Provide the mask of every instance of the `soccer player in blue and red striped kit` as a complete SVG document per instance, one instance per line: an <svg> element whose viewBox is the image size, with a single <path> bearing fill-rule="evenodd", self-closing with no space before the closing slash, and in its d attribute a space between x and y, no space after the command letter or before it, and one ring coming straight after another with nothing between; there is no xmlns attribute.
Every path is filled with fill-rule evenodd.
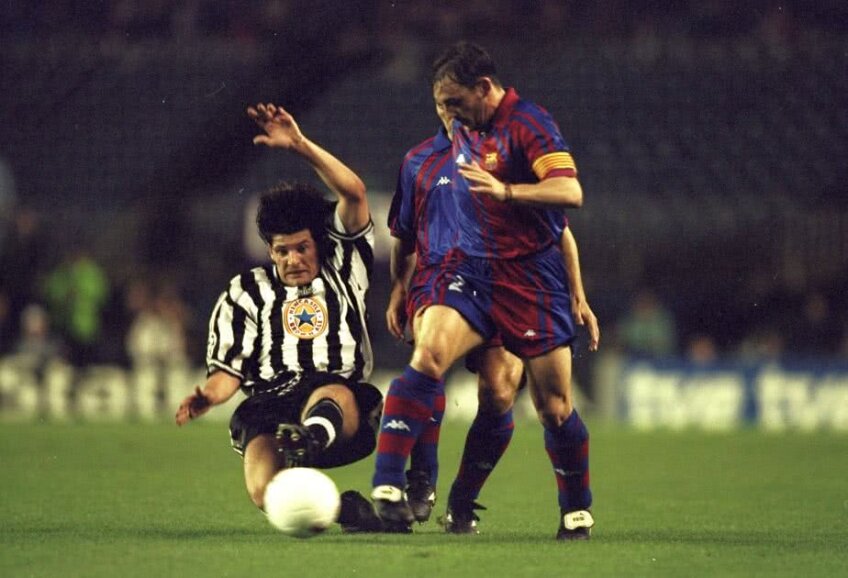
<svg viewBox="0 0 848 578"><path fill-rule="evenodd" d="M408 321L413 338L420 323L421 313L432 304L431 291L445 255L453 249L451 235L443 235L441 241L431 234L429 216L446 210L439 206L450 196L442 194L452 177L451 149L452 117L438 105L435 110L443 125L437 134L413 148L405 155L389 215L389 225L392 235L391 265L392 289L386 312L387 325L393 336L403 340ZM442 519L445 530L450 533L477 533L478 517L474 509L485 509L475 502L486 481L510 443L514 426L512 409L517 395L526 380L521 360L505 350L500 337L496 336L466 356L466 368L478 374L478 404L477 413L468 432L459 468L448 498L448 514ZM404 494L417 522L428 521L436 499L435 491L439 470L437 447L445 402L444 393L439 393L434 402L434 412L412 449ZM569 228L564 228L561 240L561 249L568 273L573 313L576 322L587 327L590 352L598 349L600 335L598 322L587 301L582 282L577 244Z"/></svg>
<svg viewBox="0 0 848 578"><path fill-rule="evenodd" d="M427 233L431 239L452 246L428 279L429 304L416 321L415 346L410 364L389 388L379 434L372 497L378 514L389 531L407 531L414 517L403 495L406 460L434 414L437 399L444 394L444 373L456 360L498 334L506 348L523 360L529 379L531 395L544 428L545 445L557 480L560 512L557 539L586 539L593 524L588 465L588 431L573 406L571 383L571 347L575 334L567 276L558 244L564 227L563 207L581 207L583 198L573 159L554 121L544 109L521 99L514 90L502 87L492 60L482 48L469 43L458 43L434 62L432 81L434 100L454 118L451 154L445 159L451 174L438 177L445 188L437 214L428 214ZM473 500L449 499L449 514L473 510Z"/></svg>

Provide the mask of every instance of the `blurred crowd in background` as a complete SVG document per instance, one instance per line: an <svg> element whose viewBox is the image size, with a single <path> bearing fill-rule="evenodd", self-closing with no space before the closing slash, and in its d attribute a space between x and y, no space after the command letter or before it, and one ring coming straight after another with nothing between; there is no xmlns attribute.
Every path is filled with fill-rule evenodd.
<svg viewBox="0 0 848 578"><path fill-rule="evenodd" d="M79 34L108 39L220 37L245 42L262 42L269 36L282 34L293 26L319 26L320 22L310 21L309 12L332 12L344 15L345 28L326 31L346 36L346 42L361 43L365 35L377 34L384 38L398 38L419 35L449 40L483 29L550 35L564 33L606 37L629 37L646 34L714 36L760 33L768 35L792 34L800 28L839 32L846 23L846 11L843 3L831 0L789 0L778 2L763 0L736 2L732 0L612 0L601 3L572 0L377 0L255 0L246 2L209 0L119 0L110 2L85 0L54 0L49 2L9 3L0 18L3 33L12 37L62 33Z"/></svg>
<svg viewBox="0 0 848 578"><path fill-rule="evenodd" d="M61 357L78 366L99 363L130 365L146 362L203 364L207 318L213 301L230 276L252 264L241 244L243 214L239 211L197 235L195 203L203 203L206 211L234 212L221 198L270 184L268 175L284 176L279 166L265 163L251 178L222 174L220 165L243 165L243 149L206 147L201 165L170 157L162 163L189 167L185 171L157 169L158 136L145 136L151 171L168 174L132 190L142 179L128 179L134 201L112 202L113 194L88 190L81 210L62 190L46 191L37 179L50 169L21 150L21 141L50 153L51 143L33 143L35 133L22 137L22 104L45 98L45 93L15 94L17 86L7 86L0 154L0 355L18 354L37 359ZM483 42L584 39L577 44L615 42L627 52L644 50L652 38L668 43L720 38L753 38L758 45L790 49L799 37L831 36L843 47L848 36L848 11L844 2L617 1L600 3L542 0L344 2L287 0L244 2L141 0L102 2L65 1L7 4L0 18L0 34L21 52L50 38L53 52L74 37L127 48L157 40L190 40L203 48L206 37L259 51L275 50L272 72L289 85L269 85L231 97L242 107L263 92L283 91L302 115L331 92L320 83L344 80L347 66L356 74L368 74L368 65L396 79L415 68L415 79L431 51L456 38L469 37ZM667 262L654 260L636 272L613 274L606 255L628 251L575 218L576 235L581 246L588 296L602 324L602 350L638 356L686 358L694 362L796 358L848 359L848 270L805 262L806 277L770 271L768 264L781 258L804 262L798 251L819 221L794 238L774 238L776 257L763 253L765 266L746 280L747 293L740 295L739 282L724 284L700 271L693 276L712 299L677 299L692 286L678 275L692 254L675 245L656 252L650 245L652 224L645 224L646 254L666 255ZM830 166L792 167L793 172L822 174L811 195L801 194L817 213L843 214L846 206L845 168ZM379 364L391 367L406 359L387 337L382 320L388 282L386 261L378 262L370 308ZM138 104L128 97L108 112L107 122L85 138L117 137L110 149L127 148L145 132L145 125L124 126L123 113ZM342 62L310 85L317 92L311 101L279 62L293 47L314 66ZM391 158L363 171L370 188L388 198L404 147L392 145ZM624 191L611 191L603 211L631 212L640 204ZM848 125L844 112L828 117L836 130L835 155L846 150ZM207 131L249 143L249 126L226 132L229 120ZM347 160L352 141L343 135L327 146ZM836 85L843 87L847 56L835 53ZM745 191L763 194L762 206L799 191ZM838 242L848 239L848 217L833 225ZM818 255L844 255L846 249L828 241ZM423 123L431 122L428 94L422 89ZM692 239L692 245L723 241L717 233ZM558 73L535 63L542 84ZM598 183L608 167L587 161ZM129 211L137 215L131 226L114 218ZM96 67L81 76L88 81L106 73ZM594 202L591 178L586 184L588 212ZM613 105L626 109L628 94L618 94ZM735 191L725 191L717 205L736 198ZM746 255L726 255L745 269ZM427 135L405 135L408 147ZM355 135L352 145L380 136ZM686 245L691 240L674 232L674 242ZM591 142L596 127L588 126L585 141ZM181 144L181 151L200 146L193 141ZM35 104L35 117L49 116ZM75 94L58 92L57 102ZM15 68L15 82L27 74ZM794 215L794 204L780 213ZM242 108L225 112L236 118ZM365 164L354 156L354 169ZM197 177L204 168L210 177Z"/></svg>

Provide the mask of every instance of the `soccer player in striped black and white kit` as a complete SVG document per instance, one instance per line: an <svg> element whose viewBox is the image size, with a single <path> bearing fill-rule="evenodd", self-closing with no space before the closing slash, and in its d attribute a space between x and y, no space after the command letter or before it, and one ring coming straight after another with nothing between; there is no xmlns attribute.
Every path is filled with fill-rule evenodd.
<svg viewBox="0 0 848 578"><path fill-rule="evenodd" d="M507 349L522 359L529 376L530 393L544 429L544 441L558 487L559 519L558 540L587 539L594 524L588 465L589 439L587 428L574 408L571 386L571 348L575 335L567 277L558 244L562 231L564 207L581 207L584 197L572 156L555 122L544 109L520 98L514 89L502 87L492 58L479 46L462 42L451 47L433 63L432 85L435 102L454 118L449 166L453 172L446 193L447 209L430 217L436 233L453 232L453 250L446 256L430 290L431 302L421 315L412 358L403 373L390 384L378 440L372 498L382 520L402 528L414 519L403 495L405 462L433 413L434 401L443 387L444 372L459 358L498 333ZM468 516L474 504L450 504L454 516L462 506Z"/></svg>
<svg viewBox="0 0 848 578"><path fill-rule="evenodd" d="M258 508L263 508L265 487L279 470L292 466L334 467L360 460L373 452L382 399L379 390L365 382L372 369L372 353L366 323L365 298L373 262L373 229L363 182L346 165L303 135L293 117L282 108L269 103L248 108L248 115L264 130L253 143L291 151L303 157L338 198L333 204L317 188L307 184L280 185L262 195L256 219L260 235L266 241L272 263L234 277L215 305L210 319L207 352L208 379L180 404L175 419L180 426L231 398L240 388L248 397L238 407L229 422L233 448L243 456L245 482L249 496Z"/></svg>

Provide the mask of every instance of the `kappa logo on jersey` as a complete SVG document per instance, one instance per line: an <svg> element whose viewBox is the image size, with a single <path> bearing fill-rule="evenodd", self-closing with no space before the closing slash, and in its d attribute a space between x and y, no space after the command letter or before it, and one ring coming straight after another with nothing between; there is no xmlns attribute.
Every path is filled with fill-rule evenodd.
<svg viewBox="0 0 848 578"><path fill-rule="evenodd" d="M498 162L498 156L497 152L490 152L485 154L484 165L487 170L491 171L497 168Z"/></svg>
<svg viewBox="0 0 848 578"><path fill-rule="evenodd" d="M283 313L283 322L286 331L297 338L311 340L321 335L327 329L327 312L322 304L314 299L306 297L295 300L286 306Z"/></svg>
<svg viewBox="0 0 848 578"><path fill-rule="evenodd" d="M387 423L383 427L383 429L389 429L400 430L411 431L410 427L404 421L396 419L392 419Z"/></svg>
<svg viewBox="0 0 848 578"><path fill-rule="evenodd" d="M524 337L528 337L531 338L536 336L537 335L535 331L533 329L529 329L524 333Z"/></svg>
<svg viewBox="0 0 848 578"><path fill-rule="evenodd" d="M447 185L451 184L451 180L449 177L443 176L437 181L436 186Z"/></svg>

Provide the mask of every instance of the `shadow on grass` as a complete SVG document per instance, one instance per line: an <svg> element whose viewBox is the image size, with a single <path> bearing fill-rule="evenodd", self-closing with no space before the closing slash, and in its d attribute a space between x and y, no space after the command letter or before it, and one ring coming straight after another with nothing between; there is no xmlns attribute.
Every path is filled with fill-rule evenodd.
<svg viewBox="0 0 848 578"><path fill-rule="evenodd" d="M757 547L805 549L832 549L838 544L844 544L848 538L848 531L823 530L803 533L789 530L782 532L763 530L737 529L705 529L684 531L667 529L650 529L635 531L628 531L612 529L595 529L590 543L615 545L628 544L684 545L696 546L700 545L728 547ZM503 534L475 537L494 542L508 542L512 544L539 544L541 536L537 533L512 532Z"/></svg>
<svg viewBox="0 0 848 578"><path fill-rule="evenodd" d="M129 538L159 540L194 540L225 539L229 541L255 541L262 538L274 538L274 533L260 525L254 527L240 526L207 528L170 526L152 527L106 526L98 528L65 525L55 525L51 526L23 526L3 529L0 533L10 540L17 538L31 538L40 536L54 540L63 538L68 539L92 541L106 541L121 540Z"/></svg>
<svg viewBox="0 0 848 578"><path fill-rule="evenodd" d="M784 532L780 533L765 530L731 529L706 529L685 531L658 529L633 531L612 529L603 529L594 533L591 541L586 546L642 545L789 548L797 550L829 550L848 541L848 531L820 530L813 533ZM61 541L109 542L129 539L138 540L196 541L225 540L229 543L253 543L276 540L284 537L261 524L238 525L213 527L182 526L172 524L152 527L106 526L97 528L66 525L34 525L3 528L0 532L4 542ZM335 529L310 541L334 544L348 544L365 543L373 547L390 546L428 547L434 545L463 544L472 549L479 547L531 545L537 547L547 542L555 544L553 533L510 531L485 532L475 536L450 535L437 531L418 531L410 535L390 534L344 534Z"/></svg>
<svg viewBox="0 0 848 578"><path fill-rule="evenodd" d="M717 529L713 530L693 530L685 532L666 530L627 531L603 529L594 533L591 541L585 545L643 545L739 547L787 548L809 550L830 550L848 540L848 531L825 530L804 534L788 531L784 533L762 530ZM330 534L320 539L336 542L365 541L374 546L406 544L418 546L426 546L436 544L465 544L469 547L506 545L513 546L530 545L537 547L547 541L555 545L554 533L522 532L516 531L484 533L474 536L460 536L431 532L417 532L411 535L373 534Z"/></svg>

